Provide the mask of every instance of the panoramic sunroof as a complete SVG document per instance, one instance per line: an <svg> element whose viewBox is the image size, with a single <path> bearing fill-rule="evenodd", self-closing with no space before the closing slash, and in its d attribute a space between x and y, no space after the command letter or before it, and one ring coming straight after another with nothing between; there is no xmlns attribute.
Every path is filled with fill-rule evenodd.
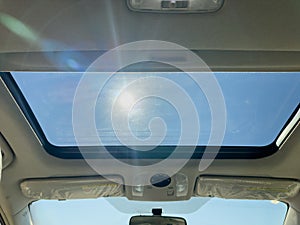
<svg viewBox="0 0 300 225"><path fill-rule="evenodd" d="M189 76L182 72L157 72L137 73L121 72L111 76L106 73L83 75L83 73L11 72L12 76L24 96L36 118L48 142L52 145L60 147L81 145L86 146L93 146L101 144L108 146L121 146L127 144L131 146L148 145L170 146L185 145L259 146L265 146L273 143L299 104L300 96L300 74L291 72L287 73L259 72L220 72L214 73L217 82L212 86L204 80L200 86ZM212 131L218 133L223 143L219 143L220 139L210 139ZM90 126L89 121L94 122L93 127L98 133L89 132ZM94 113L87 123L83 115L90 116L89 111ZM202 78L203 73L193 73L194 77ZM187 135L183 133L189 127L198 129L190 129ZM76 123L76 129L74 134L74 123ZM211 112L219 108L219 112ZM223 113L224 107L227 114Z"/></svg>

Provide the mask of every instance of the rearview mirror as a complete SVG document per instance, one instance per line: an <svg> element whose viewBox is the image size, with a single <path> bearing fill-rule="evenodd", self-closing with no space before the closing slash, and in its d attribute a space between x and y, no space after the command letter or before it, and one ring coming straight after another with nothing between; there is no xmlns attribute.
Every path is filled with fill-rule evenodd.
<svg viewBox="0 0 300 225"><path fill-rule="evenodd" d="M187 225L186 221L184 218L176 217L171 217L159 216L153 215L155 216L135 216L131 217L129 225Z"/></svg>

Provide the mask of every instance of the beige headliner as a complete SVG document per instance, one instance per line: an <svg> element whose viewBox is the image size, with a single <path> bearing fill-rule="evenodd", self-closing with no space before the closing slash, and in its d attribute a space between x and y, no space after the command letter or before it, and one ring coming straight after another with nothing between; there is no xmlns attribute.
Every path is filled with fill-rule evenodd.
<svg viewBox="0 0 300 225"><path fill-rule="evenodd" d="M216 13L200 14L162 14L133 12L129 11L124 0L22 0L0 0L0 70L64 70L69 68L65 65L55 65L42 53L57 51L80 51L88 61L93 59L94 54L86 51L104 51L125 43L140 40L159 40L175 42L189 49L201 51L201 56L213 68L218 68L222 70L230 68L264 68L270 70L278 69L291 70L299 70L300 50L300 31L299 27L300 15L299 11L300 5L300 0L226 0L222 9ZM51 57L58 57L56 54Z"/></svg>
<svg viewBox="0 0 300 225"><path fill-rule="evenodd" d="M129 11L124 0L53 0L49 1L31 0L1 0L1 12L14 17L24 23L40 37L41 42L35 42L30 45L4 27L0 27L0 33L1 45L0 52L21 52L46 50L51 51L60 50L107 50L119 44L140 40L155 39L178 43L190 49L199 50L245 50L300 51L300 31L299 26L300 16L299 12L300 2L296 0L277 1L273 0L226 0L222 9L216 13L206 14L167 14L139 13ZM46 40L58 42L57 44L41 47Z"/></svg>

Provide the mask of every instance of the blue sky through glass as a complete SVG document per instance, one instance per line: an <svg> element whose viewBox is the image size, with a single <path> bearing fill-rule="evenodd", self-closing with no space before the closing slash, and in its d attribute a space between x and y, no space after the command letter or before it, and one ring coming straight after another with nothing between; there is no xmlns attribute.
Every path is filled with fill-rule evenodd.
<svg viewBox="0 0 300 225"><path fill-rule="evenodd" d="M231 73L225 73L217 72L215 76L221 88L225 101L227 113L227 126L223 143L224 146L264 146L273 142L288 119L299 103L300 97L300 78L299 73L253 73L245 73L241 72ZM76 89L83 73L12 72L13 76L32 109L49 142L58 146L72 146L77 145L74 137L72 123L72 105ZM169 73L159 72L161 73L119 73L113 76L105 85L95 107L95 123L102 141L106 145L121 145L114 132L111 122L111 108L121 89L138 78L152 76L170 79L181 87L189 94L197 109L200 126L199 145L207 145L211 129L211 114L209 104L203 91L183 72ZM135 104L129 115L129 123L132 133L141 139L145 139L151 135L148 125L151 118L160 117L164 120L168 130L160 145L176 145L180 136L180 117L173 105L159 98L148 98ZM130 103L130 96L127 92L124 96L124 106ZM95 145L91 138L87 135L85 145ZM87 86L87 96L83 101L89 100ZM190 140L186 139L184 143L188 145ZM103 73L96 76L108 76ZM126 137L127 133L123 131L122 135ZM161 88L158 83L156 88ZM196 74L201 76L201 72ZM91 82L91 86L96 85Z"/></svg>
<svg viewBox="0 0 300 225"><path fill-rule="evenodd" d="M151 208L163 208L163 215L184 217L189 225L282 225L287 211L287 205L280 202L274 202L263 200L229 200L213 198L214 199L204 198L193 198L187 201L171 202L144 202L130 201L125 198L117 197L113 198L102 198L90 200L69 200L67 201L45 200L34 202L30 207L34 225L64 225L68 224L77 225L87 224L92 225L128 225L130 217L134 215L151 215Z"/></svg>

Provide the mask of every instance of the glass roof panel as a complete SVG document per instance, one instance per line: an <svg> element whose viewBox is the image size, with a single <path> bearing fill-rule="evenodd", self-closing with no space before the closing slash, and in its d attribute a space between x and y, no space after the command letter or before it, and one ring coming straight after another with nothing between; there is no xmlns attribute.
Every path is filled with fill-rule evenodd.
<svg viewBox="0 0 300 225"><path fill-rule="evenodd" d="M127 142L131 145L171 145L195 145L193 135L197 135L196 145L220 145L209 140L211 133L216 132L222 133L222 127L212 130L212 122L219 123L218 119L213 118L211 98L205 91L214 88L208 83L201 87L189 76L183 72L156 72L136 73L122 72L112 75L105 73L92 74L53 72L11 72L13 77L28 103L45 135L48 141L55 146L75 146L79 145L90 146L99 145L99 138L102 145L113 146L122 145ZM222 93L226 109L226 127L222 146L266 146L274 141L299 104L300 96L300 74L291 72L286 73L264 72L216 72L214 75ZM85 123L86 118L80 118L82 128L84 132L80 142L76 142L74 131L74 121L73 114L75 100L77 104L82 104L82 110L87 111L90 106L93 114L94 127L97 131L97 135L90 131L89 122ZM79 87L84 76L90 76L85 86L81 85L85 94L78 97ZM195 123L200 131L191 129L187 136L184 132L186 123L193 127ZM195 108L187 109L187 100L191 101ZM200 72L192 75L200 77L204 75ZM96 98L91 97L101 88ZM165 85L165 81L171 82L169 86ZM195 109L197 118L193 117ZM187 98L181 95L179 94L187 94ZM170 99L176 102L169 102Z"/></svg>

